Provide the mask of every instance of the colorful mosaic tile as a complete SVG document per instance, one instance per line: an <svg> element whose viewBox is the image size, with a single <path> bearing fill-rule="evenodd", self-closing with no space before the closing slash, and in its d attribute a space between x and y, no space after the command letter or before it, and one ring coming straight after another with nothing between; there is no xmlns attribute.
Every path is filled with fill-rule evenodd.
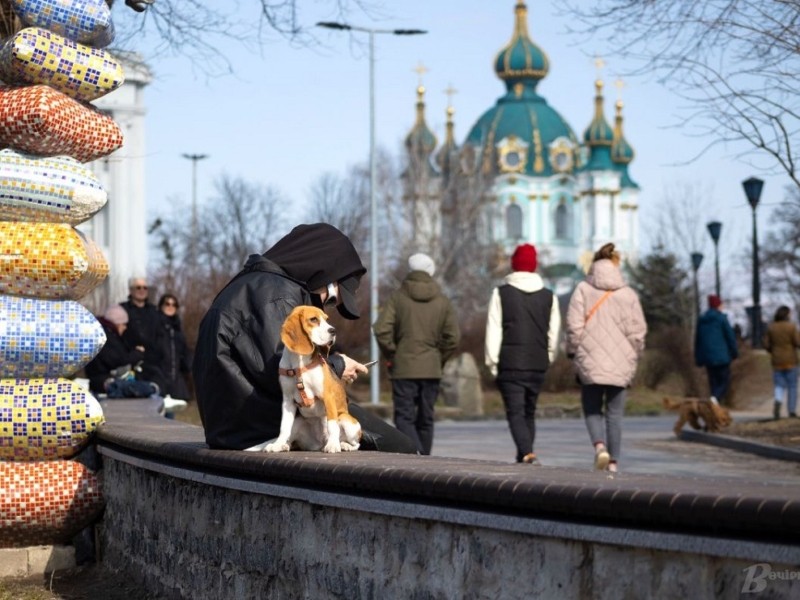
<svg viewBox="0 0 800 600"><path fill-rule="evenodd" d="M107 277L109 267L98 246L73 227L64 224L33 223L0 221L0 294L16 295L46 299L81 299L89 293Z"/></svg>
<svg viewBox="0 0 800 600"><path fill-rule="evenodd" d="M107 194L92 171L71 157L65 156L42 158L18 153L9 149L0 150L0 220L7 220L66 223L76 225L89 219L107 203Z"/></svg>
<svg viewBox="0 0 800 600"><path fill-rule="evenodd" d="M62 378L0 378L0 460L25 461L70 458L83 448L104 418L101 406L93 395L74 381Z"/></svg>
<svg viewBox="0 0 800 600"><path fill-rule="evenodd" d="M114 40L114 28L110 9L105 0L12 0L12 5L20 20L27 26L38 26L52 31L75 41L99 48L107 46Z"/></svg>
<svg viewBox="0 0 800 600"><path fill-rule="evenodd" d="M6 41L0 49L0 79L9 84L46 84L74 99L87 102L97 99L118 88L124 81L123 69L119 62L107 51L75 42L48 30L36 27L29 27L20 31Z"/></svg>
<svg viewBox="0 0 800 600"><path fill-rule="evenodd" d="M94 358L105 343L106 336L101 324L88 310L76 301L43 300L0 295L0 378L37 377L70 377Z"/></svg>
<svg viewBox="0 0 800 600"><path fill-rule="evenodd" d="M53 460L28 463L0 462L0 548L67 543L78 533L99 517L104 506L101 475L93 472L79 462L67 460Z"/></svg>
<svg viewBox="0 0 800 600"><path fill-rule="evenodd" d="M88 162L105 156L122 146L123 140L122 132L113 120L91 106L79 102L46 85L35 85L22 87L0 86L0 147L7 147L41 156L68 155L82 162Z"/></svg>

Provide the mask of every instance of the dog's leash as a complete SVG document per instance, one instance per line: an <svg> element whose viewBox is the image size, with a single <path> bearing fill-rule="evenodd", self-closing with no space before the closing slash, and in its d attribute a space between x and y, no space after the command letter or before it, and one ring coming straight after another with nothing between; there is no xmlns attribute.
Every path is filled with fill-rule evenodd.
<svg viewBox="0 0 800 600"><path fill-rule="evenodd" d="M298 390L301 400L297 405L304 407L311 407L314 403L314 399L307 396L302 379L302 374L324 364L324 358L319 354L317 354L308 365L296 368L284 369L279 367L279 374L284 376L295 377L296 381L296 386Z"/></svg>

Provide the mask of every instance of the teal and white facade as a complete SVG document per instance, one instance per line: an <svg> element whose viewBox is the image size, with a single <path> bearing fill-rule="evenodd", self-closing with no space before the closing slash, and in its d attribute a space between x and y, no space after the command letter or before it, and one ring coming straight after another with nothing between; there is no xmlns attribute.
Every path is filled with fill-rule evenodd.
<svg viewBox="0 0 800 600"><path fill-rule="evenodd" d="M578 137L568 122L537 91L538 84L548 74L550 62L546 54L530 39L527 28L527 6L520 0L516 3L514 29L511 41L497 54L494 64L495 72L507 90L473 125L459 151L461 177L478 176L487 186L480 231L484 242L496 245L503 261L519 243L528 242L538 247L541 265L549 267L554 278L560 273L575 278L597 248L608 242L614 242L625 258L635 261L639 242L638 215L639 186L630 178L628 168L635 155L623 132L622 101L617 101L613 127L606 118L602 81L596 81L593 115L582 136ZM431 189L431 182L449 175L442 170L442 154L452 155L452 108L448 108L448 138L434 160L435 138L425 123L423 95L418 89L417 120L406 141L411 164L425 165L425 189ZM438 195L431 193L428 197L429 212L437 205L446 205L445 194ZM448 225L445 211L438 225L446 230ZM446 237L446 231L439 231L439 237ZM587 93L587 109L591 100Z"/></svg>

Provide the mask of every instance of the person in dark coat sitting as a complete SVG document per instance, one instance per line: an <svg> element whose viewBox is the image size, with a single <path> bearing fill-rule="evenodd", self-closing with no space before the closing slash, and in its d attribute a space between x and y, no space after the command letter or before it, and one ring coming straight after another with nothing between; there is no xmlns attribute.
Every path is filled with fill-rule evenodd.
<svg viewBox="0 0 800 600"><path fill-rule="evenodd" d="M107 339L101 350L92 361L85 366L85 371L90 383L90 390L96 394L105 394L109 383L115 378L111 371L127 365L133 367L144 360L145 350L143 346L131 346L124 340L123 335L127 328L129 319L127 311L121 305L117 304L109 307L98 320L104 329Z"/></svg>

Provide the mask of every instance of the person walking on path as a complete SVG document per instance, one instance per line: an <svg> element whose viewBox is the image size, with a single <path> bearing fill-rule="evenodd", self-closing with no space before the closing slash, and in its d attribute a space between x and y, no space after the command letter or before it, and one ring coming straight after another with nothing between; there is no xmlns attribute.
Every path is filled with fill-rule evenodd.
<svg viewBox="0 0 800 600"><path fill-rule="evenodd" d="M178 399L189 400L191 395L189 391L186 379L190 372L191 356L181 324L180 316L178 315L179 305L178 299L174 294L166 293L159 298L158 308L161 314L162 339L162 346L161 353L163 358L161 368L164 375L164 387L161 391L163 395Z"/></svg>
<svg viewBox="0 0 800 600"><path fill-rule="evenodd" d="M393 293L382 309L372 329L382 354L388 363L389 375L392 381L395 426L416 442L420 454L429 455L432 449L434 430L434 405L437 398L444 365L455 352L459 344L460 334L454 309L432 277L435 271L434 260L422 253L412 255L408 261L409 272L398 290Z"/></svg>
<svg viewBox="0 0 800 600"><path fill-rule="evenodd" d="M638 362L644 350L647 327L640 301L634 290L627 286L620 269L621 257L610 242L601 247L595 254L586 279L578 284L570 299L567 314L567 356L574 359L578 377L582 385L581 400L587 429L595 450L594 465L596 469L616 472L621 453L621 427L627 388L634 377Z"/></svg>
<svg viewBox="0 0 800 600"><path fill-rule="evenodd" d="M556 354L561 318L558 300L550 290L545 288L541 276L535 273L537 266L537 252L532 244L522 244L516 248L511 258L512 272L505 277L503 284L493 289L488 308L485 337L485 363L494 377L504 403L510 432L517 450L516 462L540 465L534 450L536 429L535 416L537 401L548 368Z"/></svg>
<svg viewBox="0 0 800 600"><path fill-rule="evenodd" d="M738 357L736 337L726 315L722 312L723 302L719 296L712 294L708 296L708 310L701 315L697 323L695 338L695 362L697 366L706 368L712 402L722 402L729 390L730 386L731 373L730 368L732 361Z"/></svg>
<svg viewBox="0 0 800 600"><path fill-rule="evenodd" d="M800 334L797 327L790 319L791 309L786 306L779 306L773 320L763 338L764 347L771 355L771 360L773 371L774 394L773 417L779 420L784 396L787 395L787 405L789 417L797 418L796 414L798 379L798 360L797 351L800 346Z"/></svg>

